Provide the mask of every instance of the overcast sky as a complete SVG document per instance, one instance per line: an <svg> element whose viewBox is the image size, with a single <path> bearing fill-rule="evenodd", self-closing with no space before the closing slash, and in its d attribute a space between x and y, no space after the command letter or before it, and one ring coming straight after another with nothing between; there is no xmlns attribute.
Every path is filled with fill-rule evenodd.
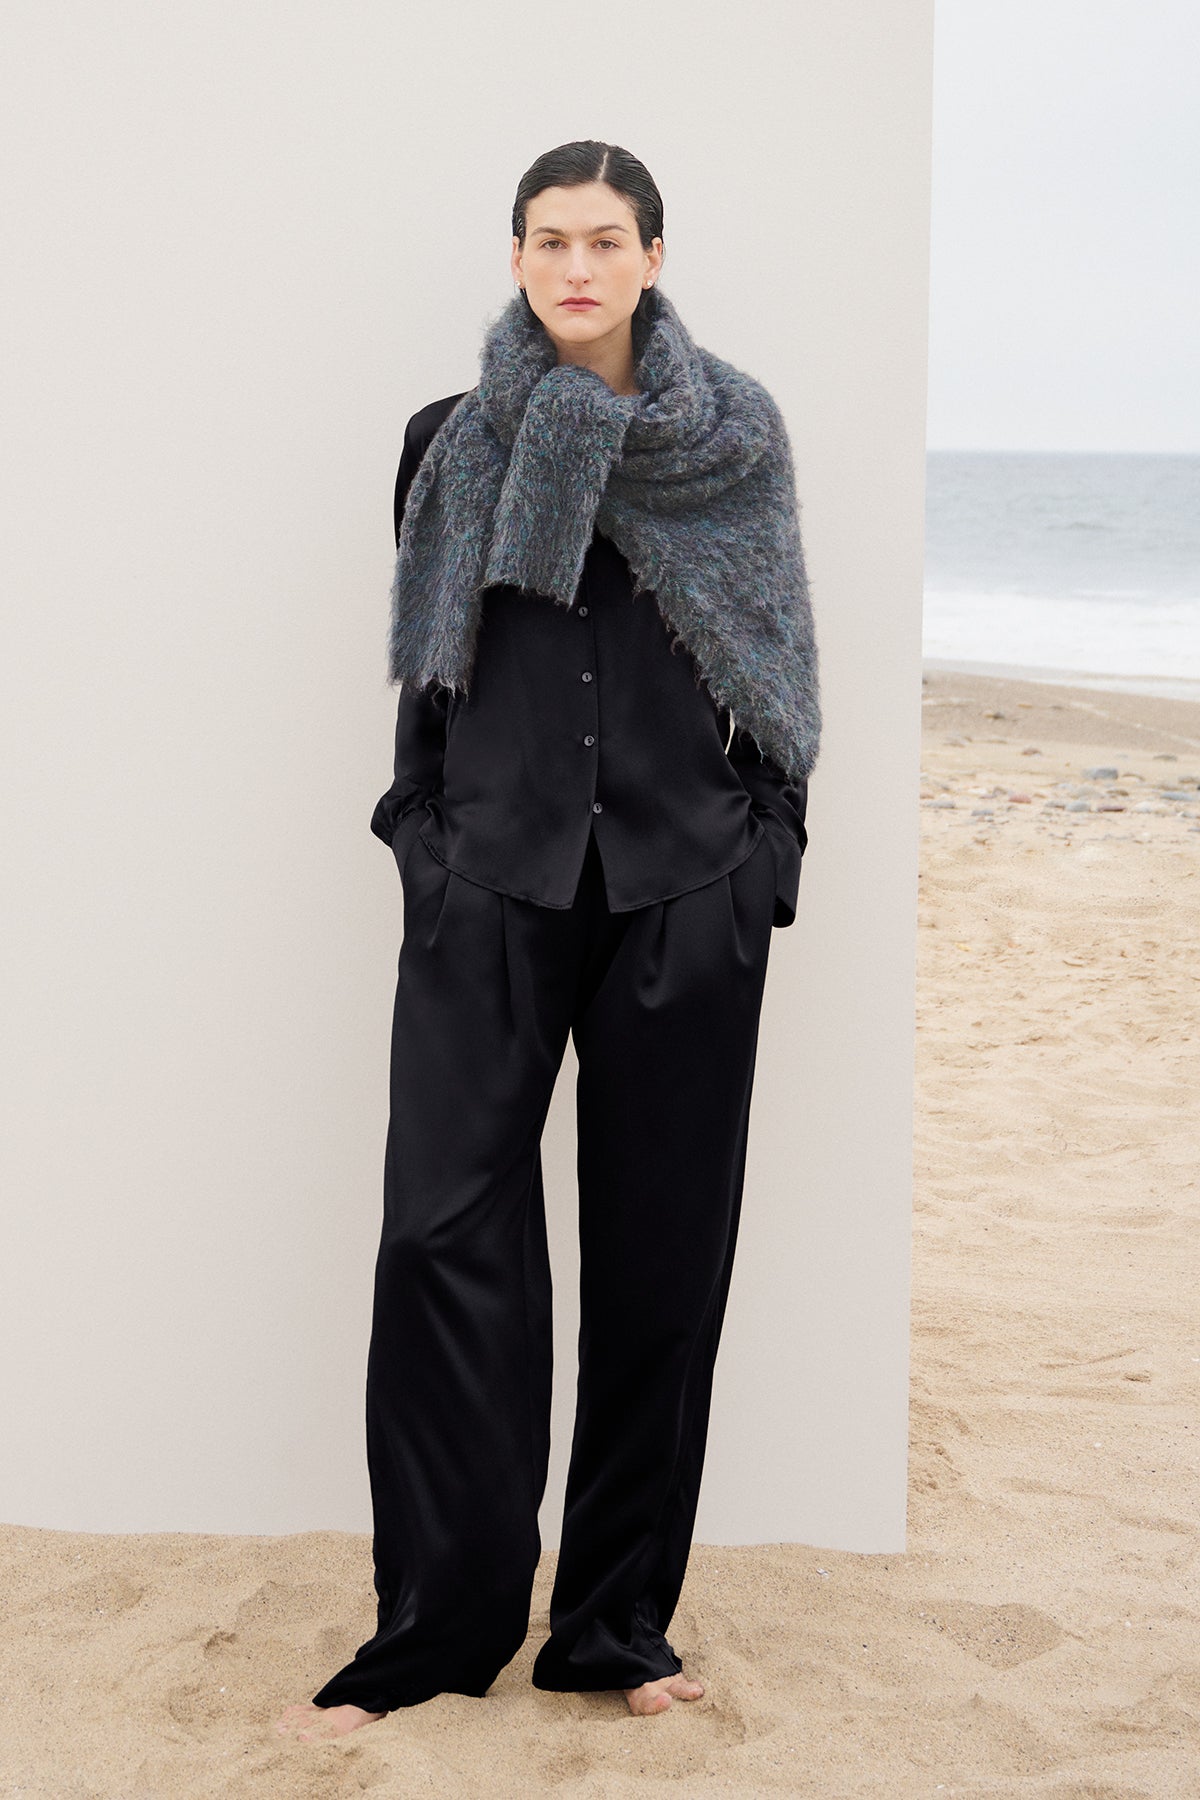
<svg viewBox="0 0 1200 1800"><path fill-rule="evenodd" d="M1184 0L936 0L929 447L1200 451L1200 4Z"/></svg>

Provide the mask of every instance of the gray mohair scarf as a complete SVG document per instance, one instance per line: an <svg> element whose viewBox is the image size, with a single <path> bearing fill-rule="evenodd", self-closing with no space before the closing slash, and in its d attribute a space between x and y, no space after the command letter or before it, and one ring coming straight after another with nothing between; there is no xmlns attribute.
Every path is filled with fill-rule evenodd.
<svg viewBox="0 0 1200 1800"><path fill-rule="evenodd" d="M468 694L484 588L504 584L572 606L594 528L613 541L630 566L635 593L650 593L671 633L691 652L712 695L793 780L810 773L817 759L821 724L817 660L790 444L778 405L758 381L695 343L661 288L648 290L647 318L631 321L638 396L617 396L593 370L557 362L556 346L522 295L515 296L485 331L479 384L460 399L431 440L409 488L396 563L389 634L389 681L438 684Z"/></svg>

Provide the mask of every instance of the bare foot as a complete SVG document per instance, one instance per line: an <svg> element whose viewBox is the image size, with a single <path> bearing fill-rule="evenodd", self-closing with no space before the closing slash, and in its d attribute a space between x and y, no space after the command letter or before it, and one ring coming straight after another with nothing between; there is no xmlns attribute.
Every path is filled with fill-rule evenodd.
<svg viewBox="0 0 1200 1800"><path fill-rule="evenodd" d="M304 1742L323 1741L342 1736L365 1724L385 1717L385 1713L367 1711L353 1704L342 1704L327 1708L308 1703L301 1703L288 1708L276 1723L275 1730L282 1735L291 1735Z"/></svg>
<svg viewBox="0 0 1200 1800"><path fill-rule="evenodd" d="M624 1690L632 1713L642 1715L658 1713L669 1709L673 1703L672 1697L684 1700L698 1699L705 1691L703 1683L685 1677L681 1672L670 1676L647 1682L637 1687Z"/></svg>

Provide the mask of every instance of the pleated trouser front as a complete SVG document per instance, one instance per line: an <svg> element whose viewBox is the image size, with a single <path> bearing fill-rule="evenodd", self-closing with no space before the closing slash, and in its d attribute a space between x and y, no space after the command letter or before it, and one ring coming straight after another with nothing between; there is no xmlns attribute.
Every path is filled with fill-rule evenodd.
<svg viewBox="0 0 1200 1800"><path fill-rule="evenodd" d="M481 1696L526 1639L550 1446L552 1302L539 1142L569 1033L576 1047L581 1322L576 1410L549 1630L531 1675L537 1688L575 1691L632 1687L682 1668L665 1635L685 1576L704 1460L713 1374L738 1232L759 1019L775 907L773 859L765 833L740 866L699 889L627 913L609 912L593 837L572 908L553 910L484 889L447 869L418 835L403 858L404 928L394 1014L383 1215L366 1383L367 1452L373 1507L377 1631L312 1698L388 1712L447 1691Z"/></svg>

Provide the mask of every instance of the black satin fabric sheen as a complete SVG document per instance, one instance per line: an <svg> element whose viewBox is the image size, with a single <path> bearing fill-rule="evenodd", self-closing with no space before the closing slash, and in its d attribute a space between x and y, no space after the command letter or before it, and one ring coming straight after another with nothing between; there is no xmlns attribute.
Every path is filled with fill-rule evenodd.
<svg viewBox="0 0 1200 1800"><path fill-rule="evenodd" d="M765 839L728 875L673 899L622 914L609 910L595 839L589 845L572 908L540 908L457 876L415 836L400 869L404 918L392 1032L391 1097L366 1394L367 1449L373 1507L376 1631L312 1698L386 1713L449 1691L482 1697L526 1641L541 1546L539 1519L550 1458L553 1328L541 1136L568 1040L576 1047L580 1320L576 1408L549 1622L529 1675L534 1687L554 1691L624 1689L680 1671L683 1662L666 1635L684 1582L701 1484L714 1374L741 1215L759 1017L773 931L774 874Z"/></svg>
<svg viewBox="0 0 1200 1800"><path fill-rule="evenodd" d="M673 639L650 594L634 595L630 569L617 547L597 531L593 536L572 608L508 586L489 587L482 596L476 663L469 696L402 684L398 707L393 785L376 805L370 828L404 860L415 834L447 868L484 887L549 908L570 908L590 840L597 843L610 910L630 911L686 892L722 876L747 858L766 832L776 873L775 926L793 923L804 848L807 783L790 783L745 730L732 731L731 714L714 701L689 650ZM428 405L408 422L396 485L394 517L397 542L409 485L437 428L461 395Z"/></svg>

